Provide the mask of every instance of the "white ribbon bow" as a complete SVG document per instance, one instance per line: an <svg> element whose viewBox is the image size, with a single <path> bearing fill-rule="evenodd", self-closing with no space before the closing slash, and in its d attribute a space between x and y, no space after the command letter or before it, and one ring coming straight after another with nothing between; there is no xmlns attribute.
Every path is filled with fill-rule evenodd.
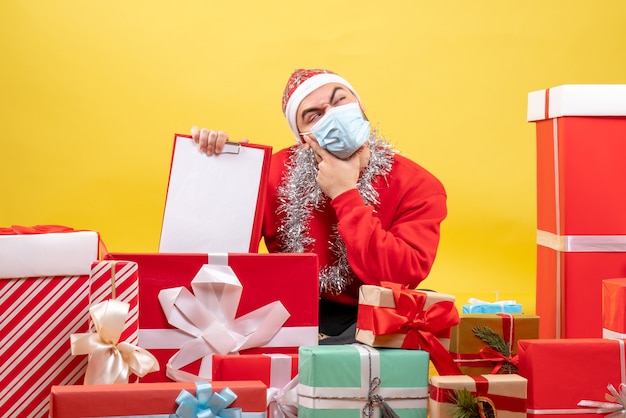
<svg viewBox="0 0 626 418"><path fill-rule="evenodd" d="M280 329L290 315L280 301L275 301L236 319L235 318L242 292L242 285L233 271L228 265L204 264L191 282L193 294L184 287L165 289L159 292L158 298L169 324L194 338L184 344L179 351L168 360L166 375L176 381L211 381L211 358L213 354L236 354L239 350L266 345ZM201 359L202 363L200 374L194 375L179 369Z"/></svg>
<svg viewBox="0 0 626 418"><path fill-rule="evenodd" d="M271 387L267 389L267 403L269 407L269 418L297 418L298 414L298 393L297 389L298 385L298 376L296 375L293 379L282 388Z"/></svg>
<svg viewBox="0 0 626 418"><path fill-rule="evenodd" d="M146 350L125 342L118 342L123 330L130 306L128 303L115 300L107 300L92 306L89 310L96 332L90 333L71 334L70 338L72 355L89 355L88 365L84 379L84 385L123 383L128 383L130 374L134 373L141 378L150 372L159 370L158 360Z"/></svg>
<svg viewBox="0 0 626 418"><path fill-rule="evenodd" d="M605 418L609 418L626 417L626 387L623 383L619 385L620 390L619 393L611 383L607 387L609 393L604 396L609 402L582 400L578 403L578 406L597 408L594 410L590 410L589 413L606 414Z"/></svg>

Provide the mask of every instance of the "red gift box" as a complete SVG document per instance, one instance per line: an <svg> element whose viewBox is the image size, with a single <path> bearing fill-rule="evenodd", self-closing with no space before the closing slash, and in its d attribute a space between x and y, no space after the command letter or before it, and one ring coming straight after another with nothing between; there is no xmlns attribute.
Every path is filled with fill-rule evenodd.
<svg viewBox="0 0 626 418"><path fill-rule="evenodd" d="M243 290L234 317L239 318L273 302L280 301L288 312L289 316L271 342L263 346L247 349L240 352L249 354L270 353L297 353L299 345L316 345L318 336L318 263L316 254L255 254L251 253L207 254L132 254L109 253L104 258L133 261L138 264L140 293L139 346L151 352L159 361L162 371L149 374L139 380L143 382L168 381L166 374L168 360L178 353L185 335L180 330L170 325L158 299L160 290L181 287L191 291L191 282L204 264L228 265L242 284ZM197 361L183 369L196 376L201 369L201 362Z"/></svg>
<svg viewBox="0 0 626 418"><path fill-rule="evenodd" d="M626 85L565 85L549 89L530 92L528 104L528 120L536 123L537 153L537 300L536 313L541 317L540 338L572 338L599 337L601 324L600 280L608 277L596 273L595 268L589 275L578 274L575 280L565 271L574 271L563 260L574 258L562 253L616 253L615 257L605 257L610 264L602 269L614 271L609 278L626 269L624 253L626 249L626 195L618 185L626 182L626 167L621 157L626 150ZM570 319L569 309L585 304L585 316L583 320ZM588 291L570 290L574 282L583 284Z"/></svg>
<svg viewBox="0 0 626 418"><path fill-rule="evenodd" d="M595 338L583 339L550 339L522 340L518 341L519 367L519 374L528 379L527 416L556 417L568 416L589 417L597 417L598 413L593 408L577 406L580 401L597 401L606 402L607 385L612 384L617 388L626 378L623 371L626 366L624 340Z"/></svg>
<svg viewBox="0 0 626 418"><path fill-rule="evenodd" d="M292 379L298 374L298 358L297 354L284 354L276 353L274 354L257 354L225 355L217 354L212 357L213 365L213 381L234 380L260 380L270 388L282 388Z"/></svg>
<svg viewBox="0 0 626 418"><path fill-rule="evenodd" d="M536 313L541 318L540 325L539 338L573 338L581 336L592 338L602 337L602 280L626 275L626 254L619 252L574 252L560 251L539 245L537 251Z"/></svg>
<svg viewBox="0 0 626 418"><path fill-rule="evenodd" d="M626 278L615 278L602 280L602 329L604 338L626 338Z"/></svg>
<svg viewBox="0 0 626 418"><path fill-rule="evenodd" d="M621 157L626 149L626 144L623 140L626 133L626 85L564 85L529 93L527 121L536 122L537 152L537 181L538 229L565 236L576 235L626 235L626 219L623 215L626 204L626 196L616 184L621 184L626 178L626 168Z"/></svg>
<svg viewBox="0 0 626 418"><path fill-rule="evenodd" d="M88 358L72 356L70 350L70 334L88 331L88 282L91 262L97 258L99 238L97 233L92 231L75 231L70 228L52 225L42 225L35 227L23 227L1 228L0 233L0 324L0 363L2 367L0 374L0 416L22 416L43 417L47 415L49 391L52 385L69 385L82 382Z"/></svg>
<svg viewBox="0 0 626 418"><path fill-rule="evenodd" d="M297 354L283 354L275 353L271 354L213 355L213 381L234 380L261 380L268 388L267 398L268 408L268 417L283 416L273 411L274 409L291 411L291 413L297 414L297 389L298 359Z"/></svg>
<svg viewBox="0 0 626 418"><path fill-rule="evenodd" d="M173 414L177 408L176 398L183 389L196 395L195 384L191 382L171 382L167 383L142 383L129 385L125 384L78 386L55 386L51 388L49 418L74 418L128 416L137 416L153 414ZM226 381L212 383L213 394L228 387L237 394L237 398L228 408L241 408L245 415L257 417L264 416L265 406L265 385L259 381L233 382Z"/></svg>

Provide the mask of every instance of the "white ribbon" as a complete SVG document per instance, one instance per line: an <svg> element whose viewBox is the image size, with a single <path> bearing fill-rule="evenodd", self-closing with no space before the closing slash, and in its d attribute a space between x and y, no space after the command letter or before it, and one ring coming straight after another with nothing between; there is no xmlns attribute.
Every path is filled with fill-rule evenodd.
<svg viewBox="0 0 626 418"><path fill-rule="evenodd" d="M615 331L610 330L606 328L602 328L603 335L602 333L602 338L607 339L626 339L626 334L622 333L619 333Z"/></svg>
<svg viewBox="0 0 626 418"><path fill-rule="evenodd" d="M360 387L315 387L299 383L298 388L300 405L310 409L362 409L369 399L371 379L380 377L380 357L378 351L366 345L356 343L351 345L359 352L360 360L360 374L361 378ZM393 403L393 407L397 409L427 409L428 388L388 387L377 387L376 395ZM380 408L375 405L374 414L380 414Z"/></svg>
<svg viewBox="0 0 626 418"><path fill-rule="evenodd" d="M169 323L194 338L182 345L179 351L169 359L166 370L167 376L176 381L210 381L212 373L211 368L211 358L213 354L235 354L242 350L267 344L274 336L289 317L289 313L280 301L275 301L247 314L235 319L242 292L242 285L233 271L227 264L204 264L191 282L193 294L184 287L180 287L161 290L158 295L159 301ZM197 376L180 369L198 360L202 360L200 372Z"/></svg>
<svg viewBox="0 0 626 418"><path fill-rule="evenodd" d="M72 355L89 355L88 364L84 379L84 385L123 383L128 383L130 372L142 377L150 372L159 370L158 360L146 350L125 342L118 342L124 328L130 305L128 303L115 300L106 300L93 306L89 310L96 332L90 333L71 334L70 338Z"/></svg>
<svg viewBox="0 0 626 418"><path fill-rule="evenodd" d="M611 383L607 387L609 393L604 395L608 402L585 400L581 400L578 404L578 406L596 408L590 412L601 414L609 414L604 418L614 418L626 416L626 387L623 383L619 385L620 390L619 393Z"/></svg>
<svg viewBox="0 0 626 418"><path fill-rule="evenodd" d="M270 358L270 371L269 386L267 390L267 404L270 418L293 418L297 417L298 411L298 399L297 388L298 380L296 375L292 380L292 371L293 357L288 355L277 353L264 354Z"/></svg>
<svg viewBox="0 0 626 418"><path fill-rule="evenodd" d="M298 415L298 377L297 375L282 388L274 387L268 388L267 393L269 412L269 418L296 418Z"/></svg>
<svg viewBox="0 0 626 418"><path fill-rule="evenodd" d="M469 298L468 303L472 306L469 306L469 312L470 314L475 307L482 305L497 306L502 311L500 312L505 312L504 305L513 305L517 304L516 300L506 300L491 302L484 301L476 298Z"/></svg>
<svg viewBox="0 0 626 418"><path fill-rule="evenodd" d="M561 235L541 230L537 230L537 244L560 252L626 252L626 235Z"/></svg>

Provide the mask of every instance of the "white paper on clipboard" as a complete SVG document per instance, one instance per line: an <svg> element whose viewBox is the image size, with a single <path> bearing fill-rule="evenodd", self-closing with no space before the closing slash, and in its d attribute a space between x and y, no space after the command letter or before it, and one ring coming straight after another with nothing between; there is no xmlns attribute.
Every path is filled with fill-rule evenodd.
<svg viewBox="0 0 626 418"><path fill-rule="evenodd" d="M257 252L260 233L261 213L265 187L262 183L265 177L264 170L268 169L269 158L271 147L252 145L228 145L233 150L217 155L209 156L199 151L197 144L188 136L176 135L175 140L160 240L159 252L166 253Z"/></svg>

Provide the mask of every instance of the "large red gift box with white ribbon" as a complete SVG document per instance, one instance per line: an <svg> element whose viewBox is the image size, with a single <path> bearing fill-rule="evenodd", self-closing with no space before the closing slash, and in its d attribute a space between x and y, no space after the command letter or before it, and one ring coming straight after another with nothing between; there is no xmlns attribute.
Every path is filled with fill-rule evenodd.
<svg viewBox="0 0 626 418"><path fill-rule="evenodd" d="M598 417L602 408L607 407L602 416L613 410L621 410L623 407L619 400L609 400L604 396L610 394L609 385L621 392L620 384L626 383L626 364L624 339L585 338L581 339L573 338L571 339L550 339L522 340L518 341L519 365L519 374L527 379L527 417L539 416L547 418L573 416L584 418Z"/></svg>
<svg viewBox="0 0 626 418"><path fill-rule="evenodd" d="M140 382L154 382L174 380L210 380L212 364L211 356L215 354L296 353L300 345L316 345L318 340L318 307L319 293L317 256L313 254L257 254L253 253L179 254L166 253L148 254L109 253L104 258L133 261L138 264L140 293L139 308L139 345L158 358L161 370L141 378Z"/></svg>
<svg viewBox="0 0 626 418"><path fill-rule="evenodd" d="M540 338L580 338L601 336L601 280L626 274L626 196L621 185L626 183L626 164L622 161L626 148L626 85L565 85L529 93L527 120L536 123L537 158L537 315L541 317ZM584 264L579 258L589 259L585 253L612 253L603 261L602 271L586 269L587 273L571 276L576 270L571 264ZM577 315L576 311L581 312L584 305L584 315Z"/></svg>
<svg viewBox="0 0 626 418"><path fill-rule="evenodd" d="M97 259L99 238L95 231L74 231L70 228L50 226L32 228L16 227L12 232L3 228L0 237L0 361L2 368L0 375L0 416L20 416L47 417L49 389L54 385L67 385L81 383L87 363L87 356L72 356L70 350L70 334L88 332L89 279L91 263Z"/></svg>

